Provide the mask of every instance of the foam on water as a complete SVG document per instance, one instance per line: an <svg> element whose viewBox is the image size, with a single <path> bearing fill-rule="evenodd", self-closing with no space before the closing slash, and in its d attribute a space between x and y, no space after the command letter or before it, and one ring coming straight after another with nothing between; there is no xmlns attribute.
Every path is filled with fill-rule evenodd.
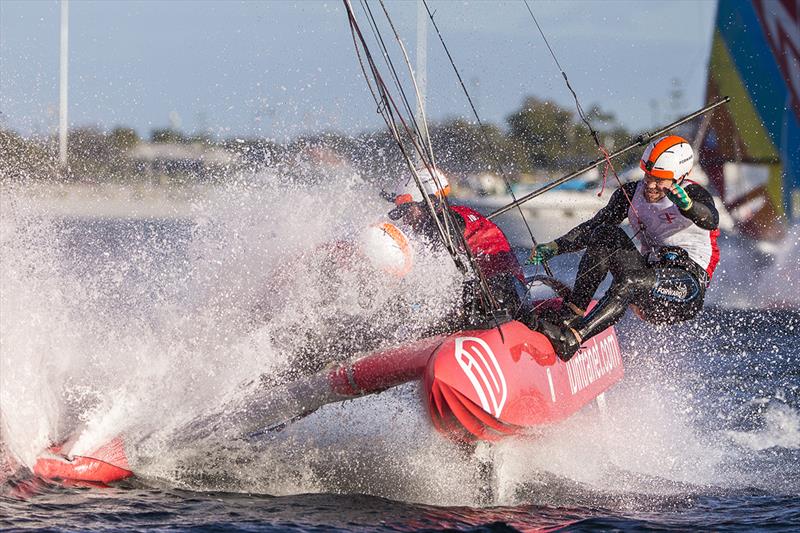
<svg viewBox="0 0 800 533"><path fill-rule="evenodd" d="M197 200L191 221L182 231L165 231L157 220L149 231L138 223L88 230L86 221L69 225L36 213L14 190L3 194L0 221L2 291L0 295L0 417L3 446L28 467L48 444L81 431L71 453L88 452L117 435L124 435L133 467L150 484L191 488L286 494L311 492L366 493L398 500L450 505L588 502L621 495L681 495L707 488L763 487L751 455L767 449L797 450L799 437L797 405L769 403L756 427L720 431L699 421L702 408L682 357L696 356L687 340L705 337L706 355L713 362L715 335L712 323L676 329L669 335L653 336L652 326L626 326L628 376L608 397L608 412L587 409L558 427L466 451L433 432L413 383L378 395L326 407L275 434L253 441L181 443L175 436L187 421L210 412L238 391L241 384L291 364L287 353L343 315L372 321L394 333L394 341L412 336L453 307L460 291L456 273L445 255L422 252L417 255L418 266L402 284L366 276L364 270L333 271L318 252L319 244L346 237L382 215L386 207L371 190L348 178L311 189L297 186L264 187L238 183ZM797 286L797 231L793 245L773 263L774 273L750 288L741 283L739 290L769 291L763 283ZM413 322L380 324L385 304L410 293L417 304ZM105 247L97 236L114 232L125 247ZM775 293L790 301L785 290Z"/></svg>
<svg viewBox="0 0 800 533"><path fill-rule="evenodd" d="M459 291L453 268L440 254L418 249L416 270L402 282L355 267L335 273L316 245L351 236L356 229L380 218L387 205L359 188L359 183L347 176L311 191L290 184L268 188L238 183L196 200L193 218L182 231L172 231L174 222L63 221L41 214L22 191L4 190L2 210L2 372L0 376L3 440L8 450L28 467L43 449L82 428L71 453L87 453L119 433L125 436L135 465L137 439L162 437L233 393L239 385L287 364L287 352L304 344L307 335L321 330L337 316L381 320L376 311L409 290L421 301L434 305L417 306L416 320L394 335L408 335L451 308Z"/></svg>
<svg viewBox="0 0 800 533"><path fill-rule="evenodd" d="M773 250L768 254L760 251L756 244L736 237L722 237L719 241L722 259L716 270L714 282L715 290L710 293L708 300L712 303L731 308L783 308L796 309L800 308L800 291L796 288L800 280L800 226L796 225L790 228L782 241L772 246Z"/></svg>
<svg viewBox="0 0 800 533"><path fill-rule="evenodd" d="M769 404L764 414L764 427L758 430L750 431L727 431L730 438L744 447L755 451L759 451L777 448L796 449L800 448L800 411L783 404Z"/></svg>

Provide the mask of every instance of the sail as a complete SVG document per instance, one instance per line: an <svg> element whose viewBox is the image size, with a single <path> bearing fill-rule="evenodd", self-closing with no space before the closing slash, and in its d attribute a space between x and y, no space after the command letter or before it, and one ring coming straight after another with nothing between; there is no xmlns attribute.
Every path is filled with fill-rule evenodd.
<svg viewBox="0 0 800 533"><path fill-rule="evenodd" d="M800 72L800 0L719 0L708 75L706 100L710 102L722 95L732 96L732 104L717 111L701 129L700 161L743 234L759 240L778 240L785 232L787 222L797 221L800 212Z"/></svg>

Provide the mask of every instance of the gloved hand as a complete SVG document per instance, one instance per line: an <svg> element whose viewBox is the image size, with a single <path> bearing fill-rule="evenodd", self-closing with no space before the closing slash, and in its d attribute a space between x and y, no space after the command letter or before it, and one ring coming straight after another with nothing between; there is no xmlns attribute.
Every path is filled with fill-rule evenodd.
<svg viewBox="0 0 800 533"><path fill-rule="evenodd" d="M683 187L679 183L674 183L671 188L666 191L666 196L681 210L688 210L692 205L692 201Z"/></svg>
<svg viewBox="0 0 800 533"><path fill-rule="evenodd" d="M528 264L539 265L557 255L558 255L558 244L554 241L537 245L535 249L532 252L527 261Z"/></svg>

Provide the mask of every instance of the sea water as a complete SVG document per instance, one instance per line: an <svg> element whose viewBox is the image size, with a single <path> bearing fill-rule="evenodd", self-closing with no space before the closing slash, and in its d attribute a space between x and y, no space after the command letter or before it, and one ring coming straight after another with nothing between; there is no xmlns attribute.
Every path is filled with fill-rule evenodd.
<svg viewBox="0 0 800 533"><path fill-rule="evenodd" d="M180 438L187 422L209 413L251 379L284 371L296 361L287 354L342 315L380 321L382 305L413 292L418 315L396 333L410 337L447 312L461 293L455 271L442 254L420 252L413 278L399 282L340 271L321 260L320 245L352 235L353 229L379 218L387 207L366 188L243 186L226 187L196 202L190 217L153 219L57 217L44 213L17 191L4 192L0 221L2 252L0 296L0 453L5 455L0 518L1 528L100 529L350 530L666 529L792 529L800 526L800 290L798 232L790 233L782 253L752 261L756 252L731 238L723 243L723 257L705 309L694 322L661 329L628 317L617 327L626 365L626 378L606 395L607 409L586 409L563 424L466 451L438 435L427 421L416 385L410 384L380 394L325 407L273 434L244 441L210 437L188 443ZM117 435L124 435L137 478L113 488L64 487L31 480L28 468L47 445L77 435L73 453L86 453ZM563 257L552 264L567 280L574 275L575 258Z"/></svg>

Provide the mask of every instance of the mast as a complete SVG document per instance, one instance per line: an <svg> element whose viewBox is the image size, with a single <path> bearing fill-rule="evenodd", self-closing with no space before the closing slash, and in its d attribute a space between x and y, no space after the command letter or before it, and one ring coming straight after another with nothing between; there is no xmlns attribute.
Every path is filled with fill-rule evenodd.
<svg viewBox="0 0 800 533"><path fill-rule="evenodd" d="M416 64L415 73L419 95L417 102L415 117L418 124L421 123L425 116L425 112L427 93L427 11L425 6L423 0L417 0L416 58ZM427 137L427 128L422 128L420 133L423 137L423 143L427 144L429 140Z"/></svg>
<svg viewBox="0 0 800 533"><path fill-rule="evenodd" d="M59 88L59 162L62 175L66 172L68 163L67 154L68 103L68 44L69 0L61 0L60 7L60 65Z"/></svg>

